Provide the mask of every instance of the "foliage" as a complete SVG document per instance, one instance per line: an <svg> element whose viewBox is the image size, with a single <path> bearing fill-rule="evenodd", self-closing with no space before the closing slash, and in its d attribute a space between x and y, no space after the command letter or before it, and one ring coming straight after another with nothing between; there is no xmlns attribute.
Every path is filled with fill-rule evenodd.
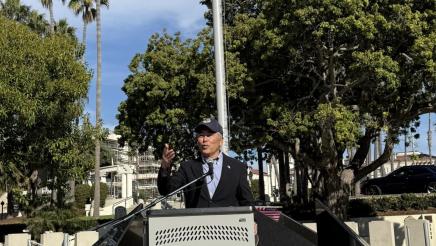
<svg viewBox="0 0 436 246"><path fill-rule="evenodd" d="M107 143L103 141L101 145L101 166L108 166L112 165L112 162L115 158L113 151L111 148L111 146Z"/></svg>
<svg viewBox="0 0 436 246"><path fill-rule="evenodd" d="M48 179L42 182L50 181L50 188L56 188L60 193L60 199L67 190L66 183L70 178L83 178L84 172L89 169L89 164L92 159L88 150L93 146L92 138L94 131L86 117L83 118L83 123L80 127L73 122L83 113L83 101L86 97L89 85L90 75L86 68L78 60L78 46L75 40L62 35L41 36L23 25L0 16L0 140L0 176L2 180L1 184L9 187L20 186L26 187L31 182L27 177L35 170L44 170L48 175ZM63 201L58 203L62 205Z"/></svg>
<svg viewBox="0 0 436 246"><path fill-rule="evenodd" d="M77 216L72 210L60 209L53 208L48 210L43 210L35 212L31 215L31 217L26 220L26 224L28 228L31 233L33 238L38 239L40 235L46 231L63 231L63 227L64 227L67 220L73 218Z"/></svg>
<svg viewBox="0 0 436 246"><path fill-rule="evenodd" d="M389 196L377 198L370 198L354 199L349 201L348 208L348 215L351 217L362 217L375 216L379 213L396 211L419 210L433 209L436 208L436 201L434 195L425 195L407 194L403 194L398 196Z"/></svg>
<svg viewBox="0 0 436 246"><path fill-rule="evenodd" d="M96 19L96 14L95 1L93 0L70 0L68 4L68 7L77 15L82 15L82 19L84 23L84 25L88 24L92 22ZM109 1L107 0L101 0L100 3L104 6L109 7Z"/></svg>
<svg viewBox="0 0 436 246"><path fill-rule="evenodd" d="M86 184L80 184L75 186L75 206L79 209L84 209L87 202L91 200L92 194L91 186L90 186Z"/></svg>
<svg viewBox="0 0 436 246"><path fill-rule="evenodd" d="M109 193L109 189L106 183L104 183L100 182L100 207L104 207L105 203L105 201ZM94 197L94 184L91 188L91 199L95 198Z"/></svg>
<svg viewBox="0 0 436 246"><path fill-rule="evenodd" d="M357 181L387 161L401 129L422 113L434 111L435 96L434 91L436 83L434 73L436 66L427 66L434 63L434 41L424 48L421 42L435 35L435 1L411 1L399 3L395 1L369 1L365 2L341 1L262 1L257 15L243 13L235 16L232 26L228 28L230 50L239 54L239 59L246 65L249 77L255 82L244 84L249 112L241 108L246 115L250 115L242 125L259 124L249 128L252 136L277 148L290 151L297 163L311 170L310 180L313 187L313 195L318 197L337 213L341 208L342 198L347 197L347 180ZM369 144L383 130L387 131L385 150L382 156L372 164L363 167ZM356 153L350 167L344 167L342 159L346 147L355 147ZM350 168L355 177L347 178L344 174L345 168ZM416 51L417 47L425 49L425 54Z"/></svg>
<svg viewBox="0 0 436 246"><path fill-rule="evenodd" d="M65 195L69 189L68 182L70 180L83 180L86 178L87 174L93 167L93 155L94 141L93 136L96 136L94 128L86 117L84 117L82 126L78 126L72 123L72 132L64 137L63 138L59 138L50 142L48 148L50 154L52 158L52 163L51 176L56 178L51 181L51 186L57 189L58 205L62 206Z"/></svg>
<svg viewBox="0 0 436 246"><path fill-rule="evenodd" d="M0 14L11 20L13 20L23 24L29 27L33 31L37 33L42 36L46 36L50 34L51 30L50 23L45 19L43 14L38 13L36 10L32 10L29 6L23 5L21 4L20 0L6 0L4 1L0 1ZM66 19L62 19L55 23L54 22L53 30L56 34L60 34L70 38L76 40L75 32L75 28L71 26L67 23Z"/></svg>
<svg viewBox="0 0 436 246"><path fill-rule="evenodd" d="M150 199L155 198L155 194L159 193L158 192L157 190L150 189L147 189L143 190L139 190L138 198L143 200L146 201Z"/></svg>
<svg viewBox="0 0 436 246"><path fill-rule="evenodd" d="M202 119L215 113L215 98L214 68L212 58L212 42L209 29L204 29L194 40L190 39L183 41L180 34L170 35L166 33L153 35L149 40L147 51L143 54L135 54L129 67L131 73L125 81L123 89L128 99L120 104L118 118L120 123L115 129L117 133L123 135L119 141L123 144L126 140L130 146L145 151L148 146L153 146L157 157L164 143L171 143L175 150L179 159L192 158L196 152L195 143L193 139L193 129ZM242 65L230 60L228 65L233 68L228 71L229 77L227 94L231 102L237 104L244 104L238 94L243 88L241 82L245 80Z"/></svg>
<svg viewBox="0 0 436 246"><path fill-rule="evenodd" d="M112 218L102 217L97 218L89 217L78 217L81 216L77 212L73 210L53 208L49 210L40 211L33 213L31 217L26 220L26 225L32 235L32 238L39 240L40 234L50 230L57 232L62 232L70 234L74 234L79 231L89 230L91 228L103 222L106 222Z"/></svg>
<svg viewBox="0 0 436 246"><path fill-rule="evenodd" d="M259 180L255 179L253 180L251 180L250 188L254 198L255 199L259 198Z"/></svg>
<svg viewBox="0 0 436 246"><path fill-rule="evenodd" d="M290 152L298 165L305 169L312 186L313 196L321 199L335 212L342 215L351 185L373 171L388 160L401 130L406 127L421 114L435 111L436 65L435 61L436 7L433 0L399 2L395 1L344 1L312 0L304 1L267 0L263 1L232 1L224 7L230 15L226 17L226 48L231 148L239 153L248 148L266 146L273 154L279 151ZM132 73L126 80L123 88L128 99L119 106L119 124L116 131L133 147L153 146L159 151L165 141L174 145L179 157L193 156L192 128L200 118L215 112L212 59L210 33L206 29L192 41L180 42L180 35L154 35L150 40L147 52L134 56L130 68ZM380 158L368 165L363 165L371 143L382 131L386 132L385 148ZM343 156L347 147L356 149L349 166L344 166Z"/></svg>
<svg viewBox="0 0 436 246"><path fill-rule="evenodd" d="M17 205L18 205L20 210L25 209L29 206L29 202L26 196L23 192L23 191L17 188L13 188L11 191L11 194L13 198L13 203Z"/></svg>
<svg viewBox="0 0 436 246"><path fill-rule="evenodd" d="M32 30L41 35L46 35L49 31L49 24L47 20L45 20L44 15L40 14L36 11L31 9L30 7L25 5L21 5L20 0L6 0L0 2L0 15L12 20L19 22L31 28Z"/></svg>

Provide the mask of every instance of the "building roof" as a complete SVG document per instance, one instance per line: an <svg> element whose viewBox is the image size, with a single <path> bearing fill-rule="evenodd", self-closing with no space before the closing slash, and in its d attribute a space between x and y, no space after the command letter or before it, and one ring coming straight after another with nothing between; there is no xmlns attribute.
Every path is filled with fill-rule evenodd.
<svg viewBox="0 0 436 246"><path fill-rule="evenodd" d="M253 175L259 175L260 173L258 169L255 169L251 168L251 173L252 171ZM264 176L268 176L270 175L266 172L264 172Z"/></svg>

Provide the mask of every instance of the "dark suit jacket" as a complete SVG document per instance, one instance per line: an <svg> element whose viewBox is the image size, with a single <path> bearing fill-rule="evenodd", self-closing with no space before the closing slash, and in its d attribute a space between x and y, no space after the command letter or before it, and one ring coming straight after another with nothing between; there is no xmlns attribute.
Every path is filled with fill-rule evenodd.
<svg viewBox="0 0 436 246"><path fill-rule="evenodd" d="M190 186L184 190L185 200L185 207L190 208L215 207L238 206L248 206L253 204L253 198L247 179L247 166L238 160L231 158L223 154L223 161L221 177L216 190L212 198L210 197L206 183L204 179ZM158 189L161 195L165 195L169 193L200 176L203 175L203 171L201 158L197 158L199 159L187 161L181 164L179 169L175 175L171 176L164 170L159 170L158 181Z"/></svg>

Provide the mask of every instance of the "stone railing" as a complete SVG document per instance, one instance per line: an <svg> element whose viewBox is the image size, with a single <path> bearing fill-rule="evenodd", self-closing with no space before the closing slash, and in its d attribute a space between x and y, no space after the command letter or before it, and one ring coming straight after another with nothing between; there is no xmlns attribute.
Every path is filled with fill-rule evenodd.
<svg viewBox="0 0 436 246"><path fill-rule="evenodd" d="M31 239L31 235L27 233L23 233L9 234L5 236L5 240L4 244L0 243L0 246L91 246L98 241L98 232L94 231L82 231L73 235L69 235L65 233L61 232L46 232L43 234L41 234L41 238L40 242Z"/></svg>

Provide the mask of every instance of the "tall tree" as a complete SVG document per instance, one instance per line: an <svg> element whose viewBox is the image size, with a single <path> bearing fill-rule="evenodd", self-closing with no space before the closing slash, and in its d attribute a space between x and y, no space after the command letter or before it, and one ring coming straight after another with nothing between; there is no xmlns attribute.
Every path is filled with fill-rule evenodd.
<svg viewBox="0 0 436 246"><path fill-rule="evenodd" d="M239 98L229 105L232 147L239 153L245 148L267 144L283 152L289 151L303 169L308 171L305 176L312 184L312 197L320 198L337 214L344 215L344 205L347 200L351 184L361 179L388 161L401 130L423 113L434 112L436 77L435 55L434 51L436 36L435 26L436 6L433 0L399 2L392 0L348 1L310 0L306 1L264 0L249 6L247 14L238 4L247 1L233 1L235 10L226 32L228 71L238 69L242 74L229 75L228 88L237 88L234 95ZM204 91L191 90L188 95L184 94L187 88L196 88L198 82L185 71L199 71L202 79L208 76L202 63L203 70L196 70L195 61L188 51L175 49L173 41L163 41L142 55L138 55L133 58L134 69L125 82L124 89L128 97L120 106L119 129L125 139L138 145L153 142L164 141L164 137L171 132L177 141L189 139L185 131L192 126L185 118L196 117L199 109L205 109L209 98L204 97ZM386 131L384 150L378 158L367 165L363 165L370 149L370 145L381 130ZM348 166L343 163L343 152L351 146L357 148ZM176 62L175 57L190 57L190 63ZM170 111L176 106L167 106L167 102L178 106L176 111Z"/></svg>
<svg viewBox="0 0 436 246"><path fill-rule="evenodd" d="M236 16L235 26L229 30L232 34L229 49L239 53L241 61L245 63L254 82L245 91L254 93L248 96L252 116L266 120L264 131L269 139L279 147L291 146L298 142L300 147L300 154L292 153L295 159L302 162L311 169L311 180L314 195L322 200L337 213L343 212L343 201L347 198L348 183L361 179L387 161L398 138L399 130L419 115L434 110L435 98L434 92L435 80L434 50L435 24L435 1L410 1L402 3L395 1L334 1L290 1L272 0L263 2L261 12L256 18L246 14ZM370 144L382 129L387 129L384 152L379 157L367 166L362 165L368 152ZM358 146L350 166L344 166L342 159L346 146ZM419 95L418 101L410 95Z"/></svg>
<svg viewBox="0 0 436 246"><path fill-rule="evenodd" d="M96 19L96 9L94 6L95 0L70 0L68 5L73 11L76 15L82 15L83 24L82 37L82 43L84 51L86 50L86 41L87 25L92 22ZM100 0L101 5L103 5L107 7L109 7L109 1L107 0ZM85 60L85 56L83 56L83 61Z"/></svg>
<svg viewBox="0 0 436 246"><path fill-rule="evenodd" d="M0 177L7 182L0 184L2 186L14 187L23 186L34 171L43 169L47 171L54 170L56 165L60 164L60 160L54 158L55 155L51 146L55 143L72 136L73 131L72 120L83 113L83 105L77 102L86 97L90 78L90 74L77 58L78 43L67 35L52 35L48 36L40 35L22 24L12 21L0 16L0 129Z"/></svg>
<svg viewBox="0 0 436 246"><path fill-rule="evenodd" d="M40 14L36 11L31 9L29 6L23 5L20 2L20 0L5 0L4 2L0 2L0 14L11 20L14 20L21 23L26 25L39 34L44 35L48 34L49 30L49 24L47 20L45 20L44 15Z"/></svg>
<svg viewBox="0 0 436 246"><path fill-rule="evenodd" d="M98 133L101 129L101 111L100 113L101 107L101 71L102 61L101 38L101 0L96 0L96 22L97 44L97 69L96 92L96 127ZM94 214L93 212L94 217L99 217L100 201L100 147L101 139L97 136L95 146L95 163L94 178L95 176L94 185Z"/></svg>
<svg viewBox="0 0 436 246"><path fill-rule="evenodd" d="M50 22L50 27L51 33L54 33L55 31L56 22L54 18L53 7L53 0L40 0L42 5L49 10ZM65 0L61 0L63 4L64 2L65 4Z"/></svg>
<svg viewBox="0 0 436 246"><path fill-rule="evenodd" d="M192 158L196 153L195 143L193 139L193 130L200 119L216 113L213 56L211 30L207 28L198 34L195 39L182 40L179 33L173 36L166 33L160 35L155 33L149 40L147 50L143 53L134 56L129 66L131 73L125 80L123 90L128 98L120 104L118 118L119 124L115 129L121 136L120 143L126 142L131 146L142 151L146 151L148 146L153 146L155 156L159 157L164 143L169 143L173 145L179 159ZM231 104L244 105L244 99L239 95L243 88L241 82L245 80L243 66L231 58L226 62L231 69L227 71L229 75L227 94ZM229 58L236 57L232 54L227 54Z"/></svg>

